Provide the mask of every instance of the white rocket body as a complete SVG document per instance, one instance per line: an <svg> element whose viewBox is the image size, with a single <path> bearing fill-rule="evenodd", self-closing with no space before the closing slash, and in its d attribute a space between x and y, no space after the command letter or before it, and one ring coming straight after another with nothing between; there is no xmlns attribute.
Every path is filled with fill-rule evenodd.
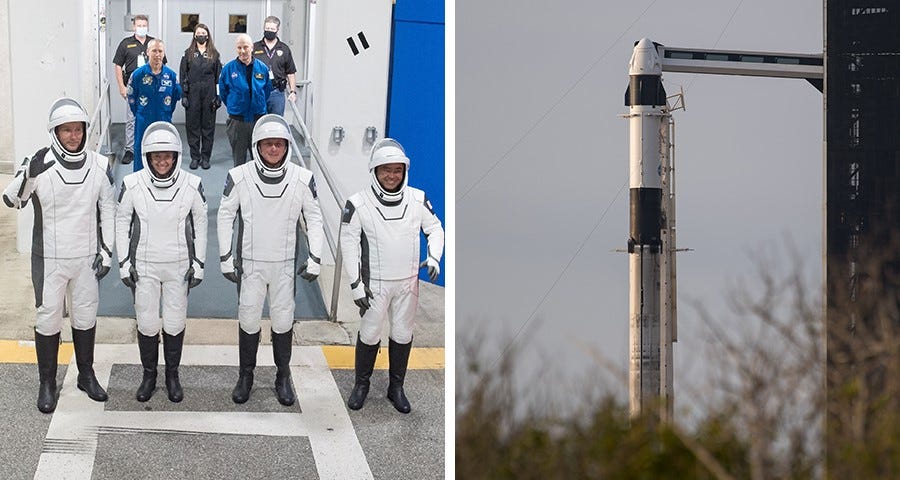
<svg viewBox="0 0 900 480"><path fill-rule="evenodd" d="M628 242L629 262L629 386L631 415L638 415L643 409L658 403L662 397L661 378L660 267L662 211L662 183L663 129L668 128L665 92L661 82L662 66L655 46L649 39L643 39L635 46L629 67L630 80L624 103L629 106L630 150L630 234Z"/></svg>

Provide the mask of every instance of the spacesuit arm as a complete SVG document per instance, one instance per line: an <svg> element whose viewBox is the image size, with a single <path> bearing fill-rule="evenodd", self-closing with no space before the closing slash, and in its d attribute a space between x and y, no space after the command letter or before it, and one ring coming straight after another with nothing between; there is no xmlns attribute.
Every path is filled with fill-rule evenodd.
<svg viewBox="0 0 900 480"><path fill-rule="evenodd" d="M302 207L302 211L306 224L309 247L309 257L306 271L317 276L320 272L321 259L324 237L323 219L320 207L317 199L314 194L315 188L314 180L310 176L310 183L302 188L302 194L303 198Z"/></svg>
<svg viewBox="0 0 900 480"><path fill-rule="evenodd" d="M229 89L226 80L226 73L223 68L220 72L218 79L218 84L217 93L222 103L224 104L226 103Z"/></svg>
<svg viewBox="0 0 900 480"><path fill-rule="evenodd" d="M233 231L235 218L240 205L238 192L234 191L235 183L230 172L227 177L223 194L217 215L217 235L219 246L219 251L222 274L235 272L234 259L232 255Z"/></svg>
<svg viewBox="0 0 900 480"><path fill-rule="evenodd" d="M130 248L131 222L134 215L133 199L132 197L133 193L127 186L127 182L123 181L118 201L118 206L115 213L115 240L116 248L119 264L120 278L128 277L130 268L134 263L134 259L130 257ZM135 222L140 220L135 217Z"/></svg>
<svg viewBox="0 0 900 480"><path fill-rule="evenodd" d="M343 267L350 285L354 300L366 297L365 289L368 287L362 282L360 266L360 243L362 230L359 215L355 213L356 208L354 204L348 200L343 211L340 236L340 244L343 260Z"/></svg>
<svg viewBox="0 0 900 480"><path fill-rule="evenodd" d="M26 159L17 170L13 179L3 192L3 200L4 204L11 208L15 208L19 209L24 207L34 190L34 179L28 178L27 172L28 164L28 159Z"/></svg>
<svg viewBox="0 0 900 480"><path fill-rule="evenodd" d="M197 190L192 205L191 210L194 226L194 249L194 257L191 261L194 271L194 277L199 279L203 278L204 269L206 261L207 238L208 226L208 217L207 215L208 207L203 190L202 183L198 183Z"/></svg>
<svg viewBox="0 0 900 480"><path fill-rule="evenodd" d="M115 224L116 220L115 215L116 209L114 180L107 161L105 157L100 157L97 161L101 164L107 164L105 175L101 182L99 197L97 202L99 213L100 234L98 240L98 253L102 260L102 266L107 267L111 266L112 247L115 240Z"/></svg>
<svg viewBox="0 0 900 480"><path fill-rule="evenodd" d="M128 106L131 110L133 114L137 114L138 106L136 100L137 94L136 89L139 88L138 84L140 83L135 81L135 74L141 69L139 68L132 73L131 79L127 87L126 86Z"/></svg>
<svg viewBox="0 0 900 480"><path fill-rule="evenodd" d="M422 221L421 228L427 239L427 256L425 261L429 265L439 265L442 254L444 245L444 231L440 221L434 212L429 201L426 196L420 206L424 210L421 215Z"/></svg>

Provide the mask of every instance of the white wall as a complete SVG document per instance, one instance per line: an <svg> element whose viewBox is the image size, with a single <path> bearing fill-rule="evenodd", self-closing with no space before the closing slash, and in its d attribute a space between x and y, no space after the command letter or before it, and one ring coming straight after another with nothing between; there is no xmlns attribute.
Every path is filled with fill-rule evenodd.
<svg viewBox="0 0 900 480"><path fill-rule="evenodd" d="M11 60L9 55L0 55L0 93L0 105L5 107L0 109L0 173L12 173L17 164L14 149L14 129L12 108L5 108L12 105L11 70ZM10 34L9 1L0 2L0 44L10 46Z"/></svg>
<svg viewBox="0 0 900 480"><path fill-rule="evenodd" d="M366 126L376 126L379 139L384 137L390 50L391 0L330 0L317 2L314 48L312 63L313 86L312 135L326 163L338 180L344 198L368 185L368 155L372 145L364 140ZM319 196L324 215L330 218L339 218L340 210L328 193L324 191ZM334 125L343 127L345 136L340 146L330 140ZM363 31L371 48L361 49L357 33ZM359 49L359 55L353 54L346 40L352 36Z"/></svg>

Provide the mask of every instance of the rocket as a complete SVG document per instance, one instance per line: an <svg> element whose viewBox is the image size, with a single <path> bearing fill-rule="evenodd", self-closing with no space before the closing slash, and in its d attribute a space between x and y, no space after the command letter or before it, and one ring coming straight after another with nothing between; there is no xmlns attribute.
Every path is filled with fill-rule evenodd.
<svg viewBox="0 0 900 480"><path fill-rule="evenodd" d="M656 407L661 400L661 374L660 268L662 213L662 165L664 129L668 129L666 106L666 95L662 82L662 64L655 44L645 37L636 43L629 65L629 84L625 94L625 105L629 107L628 115L630 136L629 163L630 223L628 243L629 265L629 391L631 415L639 415L644 409Z"/></svg>

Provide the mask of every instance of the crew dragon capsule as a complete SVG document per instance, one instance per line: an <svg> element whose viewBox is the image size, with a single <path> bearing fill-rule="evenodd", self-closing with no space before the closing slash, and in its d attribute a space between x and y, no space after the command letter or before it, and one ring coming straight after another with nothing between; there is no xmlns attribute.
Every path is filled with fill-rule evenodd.
<svg viewBox="0 0 900 480"><path fill-rule="evenodd" d="M629 84L625 94L625 105L631 107L628 115L630 135L630 227L628 243L629 265L629 393L631 414L637 416L643 409L657 404L661 396L660 371L661 367L660 282L660 266L662 211L662 143L663 129L667 128L666 95L662 82L662 66L656 45L645 37L636 44L629 65Z"/></svg>

